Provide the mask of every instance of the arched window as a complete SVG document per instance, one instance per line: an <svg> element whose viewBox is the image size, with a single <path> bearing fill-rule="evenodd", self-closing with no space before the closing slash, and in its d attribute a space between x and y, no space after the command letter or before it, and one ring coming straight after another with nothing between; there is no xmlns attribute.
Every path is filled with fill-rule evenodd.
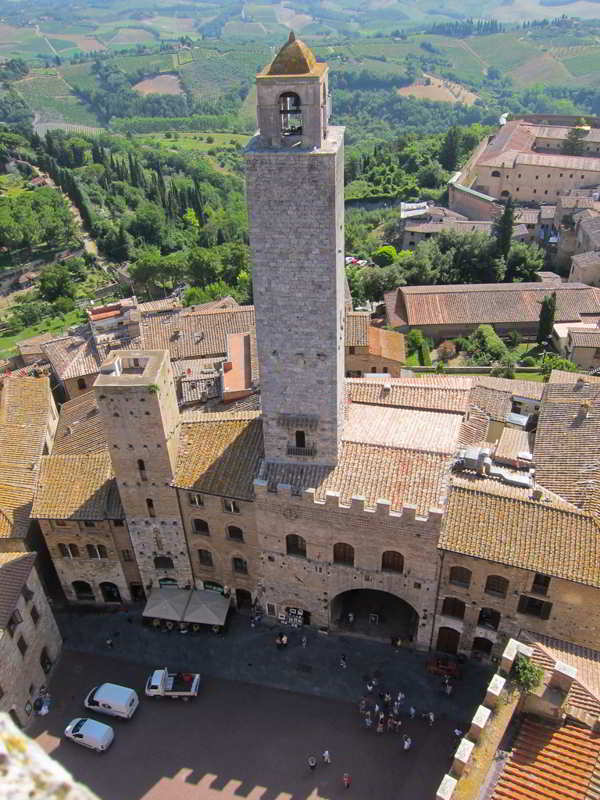
<svg viewBox="0 0 600 800"><path fill-rule="evenodd" d="M147 476L146 472L145 463L143 459L138 459L137 462L137 466L140 474L140 478L142 482L147 480Z"/></svg>
<svg viewBox="0 0 600 800"><path fill-rule="evenodd" d="M496 170L495 170L491 172L491 177L500 177L501 175L500 171Z"/></svg>
<svg viewBox="0 0 600 800"><path fill-rule="evenodd" d="M492 650L493 644L490 640L482 637L474 637L472 645L472 651L475 656L489 656Z"/></svg>
<svg viewBox="0 0 600 800"><path fill-rule="evenodd" d="M495 575L489 575L486 581L485 588L485 592L491 595L499 597L506 597L509 583L508 580L501 576Z"/></svg>
<svg viewBox="0 0 600 800"><path fill-rule="evenodd" d="M243 542L244 538L242 529L236 526L227 526L227 534L229 539L239 542Z"/></svg>
<svg viewBox="0 0 600 800"><path fill-rule="evenodd" d="M84 601L94 600L95 599L93 591L89 583L85 581L75 581L71 584L73 589L77 600Z"/></svg>
<svg viewBox="0 0 600 800"><path fill-rule="evenodd" d="M306 542L303 537L295 534L288 534L286 537L286 551L288 555L299 557L306 558Z"/></svg>
<svg viewBox="0 0 600 800"><path fill-rule="evenodd" d="M382 571L399 573L403 573L404 564L404 560L401 553L394 551L385 551L382 556Z"/></svg>
<svg viewBox="0 0 600 800"><path fill-rule="evenodd" d="M306 448L306 436L304 430L297 430L295 433L295 446L298 448Z"/></svg>
<svg viewBox="0 0 600 800"><path fill-rule="evenodd" d="M77 379L77 385L79 390L83 390L87 388L87 385L85 379L81 377Z"/></svg>
<svg viewBox="0 0 600 800"><path fill-rule="evenodd" d="M471 571L465 568L456 566L450 568L449 579L449 583L466 588L470 587L471 577Z"/></svg>
<svg viewBox="0 0 600 800"><path fill-rule="evenodd" d="M108 603L121 603L121 597L119 589L117 585L111 582L101 582L100 585L100 589L102 593L103 600Z"/></svg>
<svg viewBox="0 0 600 800"><path fill-rule="evenodd" d="M284 136L295 135L302 135L302 115L300 98L295 92L286 92L281 95L279 99L281 126L281 132Z"/></svg>
<svg viewBox="0 0 600 800"><path fill-rule="evenodd" d="M500 613L490 608L482 608L480 612L477 625L492 630L497 630L499 626L501 617Z"/></svg>
<svg viewBox="0 0 600 800"><path fill-rule="evenodd" d="M466 607L464 602L458 598L446 597L443 602L441 613L446 616L453 617L459 619L463 619L464 617Z"/></svg>
<svg viewBox="0 0 600 800"><path fill-rule="evenodd" d="M172 558L165 556L158 556L154 558L154 565L156 569L174 569L174 564Z"/></svg>
<svg viewBox="0 0 600 800"><path fill-rule="evenodd" d="M70 555L69 551L67 547L64 543L58 543L58 547L61 557L66 558L70 557Z"/></svg>
<svg viewBox="0 0 600 800"><path fill-rule="evenodd" d="M194 533L206 535L210 535L209 525L205 520L198 518L194 518L192 521Z"/></svg>
<svg viewBox="0 0 600 800"><path fill-rule="evenodd" d="M352 566L354 565L354 549L351 545L344 543L335 543L333 550L333 559L334 563Z"/></svg>
<svg viewBox="0 0 600 800"><path fill-rule="evenodd" d="M147 508L149 517L153 518L156 516L153 499L147 498L146 501Z"/></svg>
<svg viewBox="0 0 600 800"><path fill-rule="evenodd" d="M99 555L100 559L106 559L108 556L107 552L107 548L103 545L98 545L97 548Z"/></svg>

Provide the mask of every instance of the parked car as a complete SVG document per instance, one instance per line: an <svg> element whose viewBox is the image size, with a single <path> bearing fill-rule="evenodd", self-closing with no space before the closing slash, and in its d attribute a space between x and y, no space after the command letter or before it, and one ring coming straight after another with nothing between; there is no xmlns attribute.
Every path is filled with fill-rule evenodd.
<svg viewBox="0 0 600 800"><path fill-rule="evenodd" d="M135 690L112 683L105 683L91 690L84 700L85 707L99 713L126 718L131 718L139 704L139 698Z"/></svg>
<svg viewBox="0 0 600 800"><path fill-rule="evenodd" d="M110 726L89 718L74 718L67 726L64 733L66 737L83 746L101 752L107 750L111 744L114 738L114 731Z"/></svg>
<svg viewBox="0 0 600 800"><path fill-rule="evenodd" d="M187 700L192 697L196 697L198 693L200 682L200 674L188 672L170 672L166 668L153 670L146 683L145 692L146 696L161 696Z"/></svg>

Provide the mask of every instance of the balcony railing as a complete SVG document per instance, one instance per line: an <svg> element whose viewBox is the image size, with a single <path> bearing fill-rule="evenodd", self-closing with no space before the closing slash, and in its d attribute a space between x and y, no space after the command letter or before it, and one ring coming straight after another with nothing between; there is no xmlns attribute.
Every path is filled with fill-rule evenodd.
<svg viewBox="0 0 600 800"><path fill-rule="evenodd" d="M306 456L310 457L316 455L316 447L299 447L288 445L287 448L287 455L294 456Z"/></svg>

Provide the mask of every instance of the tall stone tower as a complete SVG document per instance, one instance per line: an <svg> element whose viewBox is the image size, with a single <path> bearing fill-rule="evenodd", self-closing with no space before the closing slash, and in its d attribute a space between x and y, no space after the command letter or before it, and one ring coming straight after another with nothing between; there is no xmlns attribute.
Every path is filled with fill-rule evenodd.
<svg viewBox="0 0 600 800"><path fill-rule="evenodd" d="M112 352L103 364L94 386L112 463L136 558L146 590L163 585L176 585L182 588L193 583L191 567L176 491L171 487L176 465L179 429L179 412L168 351L118 350Z"/></svg>
<svg viewBox="0 0 600 800"><path fill-rule="evenodd" d="M254 299L256 309L265 456L269 462L333 465L337 462L343 414L344 338L344 173L343 128L329 126L328 65L317 62L309 48L292 34L273 62L257 75L257 113L259 130L246 148L247 195L249 210Z"/></svg>

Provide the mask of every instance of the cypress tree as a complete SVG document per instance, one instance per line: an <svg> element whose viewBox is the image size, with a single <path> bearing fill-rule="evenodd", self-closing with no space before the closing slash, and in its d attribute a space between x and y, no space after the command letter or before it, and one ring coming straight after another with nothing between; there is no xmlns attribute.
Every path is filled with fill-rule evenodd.
<svg viewBox="0 0 600 800"><path fill-rule="evenodd" d="M440 151L439 160L443 167L451 172L457 168L460 154L461 130L457 127L453 125L447 132Z"/></svg>
<svg viewBox="0 0 600 800"><path fill-rule="evenodd" d="M498 254L507 259L512 243L512 239L514 223L514 205L510 195L506 202L503 212L497 219L494 224L494 234L496 238Z"/></svg>
<svg viewBox="0 0 600 800"><path fill-rule="evenodd" d="M542 343L546 340L551 337L554 324L556 308L556 291L549 295L544 296L542 301L539 319L537 338L537 343Z"/></svg>

